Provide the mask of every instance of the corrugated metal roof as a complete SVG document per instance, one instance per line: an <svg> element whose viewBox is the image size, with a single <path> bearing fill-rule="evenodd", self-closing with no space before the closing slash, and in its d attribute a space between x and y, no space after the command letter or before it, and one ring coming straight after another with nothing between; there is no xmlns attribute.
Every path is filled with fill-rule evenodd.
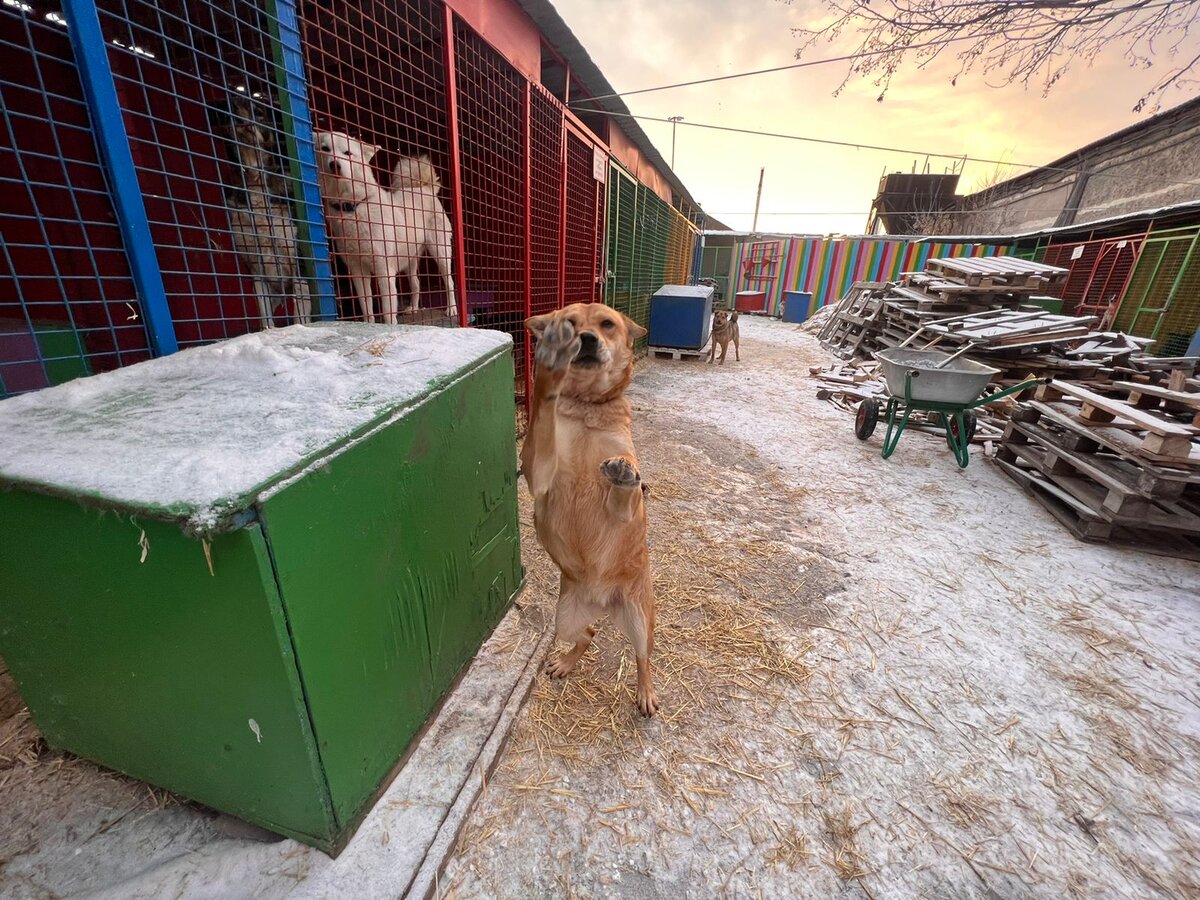
<svg viewBox="0 0 1200 900"><path fill-rule="evenodd" d="M516 0L519 5L535 23L550 46L569 64L573 78L582 83L592 95L616 94L616 90L605 77L549 0ZM699 208L691 194L671 169L635 119L610 117L611 126L618 128L634 143L647 159L664 177L674 192L693 206ZM590 108L628 115L632 112L618 96L588 104Z"/></svg>

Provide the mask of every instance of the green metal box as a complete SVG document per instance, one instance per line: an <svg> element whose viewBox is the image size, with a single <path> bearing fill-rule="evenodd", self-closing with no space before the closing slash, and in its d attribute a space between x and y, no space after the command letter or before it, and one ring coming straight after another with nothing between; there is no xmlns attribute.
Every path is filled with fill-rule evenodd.
<svg viewBox="0 0 1200 900"><path fill-rule="evenodd" d="M341 849L436 704L505 612L522 581L518 536L511 339L498 331L339 324L272 329L0 402L0 650L47 742L331 853Z"/></svg>

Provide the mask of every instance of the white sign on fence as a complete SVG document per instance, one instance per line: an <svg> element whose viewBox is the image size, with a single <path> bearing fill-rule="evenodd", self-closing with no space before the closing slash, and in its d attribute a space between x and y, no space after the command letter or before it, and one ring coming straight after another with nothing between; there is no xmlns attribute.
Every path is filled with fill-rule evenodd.
<svg viewBox="0 0 1200 900"><path fill-rule="evenodd" d="M606 183L606 176L608 165L608 157L604 150L597 146L594 146L593 165L593 178L601 183Z"/></svg>

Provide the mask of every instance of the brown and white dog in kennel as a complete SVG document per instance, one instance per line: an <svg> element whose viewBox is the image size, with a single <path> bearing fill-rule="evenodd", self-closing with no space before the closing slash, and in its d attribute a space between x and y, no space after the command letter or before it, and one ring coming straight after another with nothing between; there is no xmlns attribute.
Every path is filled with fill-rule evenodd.
<svg viewBox="0 0 1200 900"><path fill-rule="evenodd" d="M596 621L608 613L633 645L637 668L636 704L644 716L653 716L659 705L652 679L650 660L654 641L655 607L647 544L647 517L642 483L631 434L631 406L624 394L633 373L633 342L647 332L626 316L600 303L576 303L556 312L529 318L525 325L536 338L534 383L528 433L521 453L522 471L534 498L534 520L538 538L562 572L556 618L557 638L574 646L549 662L546 672L555 678L570 674L593 640Z"/></svg>
<svg viewBox="0 0 1200 900"><path fill-rule="evenodd" d="M713 316L711 335L712 344L708 361L711 365L714 359L719 344L721 352L718 364L723 365L726 356L729 343L732 342L735 348L735 360L740 362L740 337L738 321L739 312L735 310L730 314L723 310L715 310Z"/></svg>
<svg viewBox="0 0 1200 900"><path fill-rule="evenodd" d="M294 301L295 321L308 324L311 314L311 301L308 283L300 269L287 180L282 171L282 163L272 139L273 108L241 98L233 100L225 109L212 108L211 115L215 133L224 139L230 160L236 165L239 184L226 184L225 194L233 248L251 276L262 327L273 328L275 310L290 297Z"/></svg>

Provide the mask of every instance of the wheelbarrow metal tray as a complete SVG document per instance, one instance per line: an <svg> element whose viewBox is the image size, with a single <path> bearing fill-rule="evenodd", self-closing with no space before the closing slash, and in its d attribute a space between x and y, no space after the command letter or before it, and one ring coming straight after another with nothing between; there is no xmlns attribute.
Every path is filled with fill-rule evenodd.
<svg viewBox="0 0 1200 900"><path fill-rule="evenodd" d="M432 710L505 612L523 577L519 556L511 339L497 331L341 324L275 328L0 402L0 650L48 743L332 853L343 846Z"/></svg>
<svg viewBox="0 0 1200 900"><path fill-rule="evenodd" d="M907 374L914 369L921 374L911 379L911 400L918 402L939 403L967 406L977 399L999 370L962 357L956 358L944 368L936 368L951 355L940 351L897 348L877 353L890 393L897 398L905 398Z"/></svg>

